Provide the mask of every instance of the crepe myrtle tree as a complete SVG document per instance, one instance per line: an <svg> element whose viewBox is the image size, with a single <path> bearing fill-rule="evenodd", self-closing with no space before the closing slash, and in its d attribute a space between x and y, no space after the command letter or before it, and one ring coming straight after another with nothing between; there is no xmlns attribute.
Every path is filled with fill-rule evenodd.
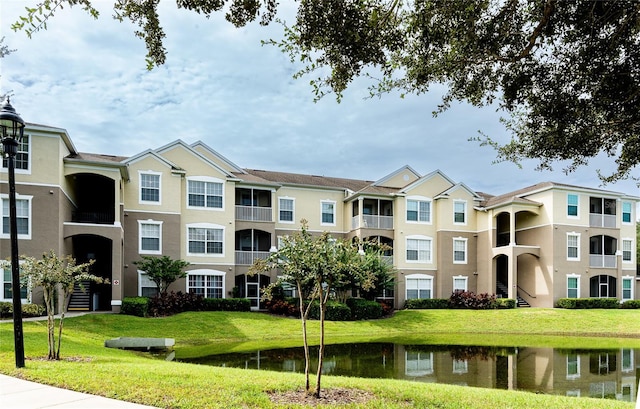
<svg viewBox="0 0 640 409"><path fill-rule="evenodd" d="M358 242L333 238L326 232L318 236L313 236L308 230L307 220L301 220L301 230L283 238L280 248L266 259L256 260L249 270L250 275L273 270L278 270L279 279L264 290L264 298L269 299L272 290L283 283L288 283L296 288L299 296L299 303L305 361L305 390L316 397L320 397L322 372L325 342L325 317L327 302L336 289L356 285L360 288L369 289L373 286L377 273L367 268L370 264L368 260L375 253L363 254L359 249ZM307 330L309 312L314 302L319 303L320 315L320 334L316 383L312 391L310 384L310 360Z"/></svg>
<svg viewBox="0 0 640 409"><path fill-rule="evenodd" d="M187 272L183 269L190 265L190 263L183 260L175 260L167 256L156 257L152 256L142 256L142 260L133 262L140 270L145 272L148 278L156 284L158 290L158 294L162 296L166 294L170 285L179 279L187 276Z"/></svg>
<svg viewBox="0 0 640 409"><path fill-rule="evenodd" d="M109 284L108 280L89 273L90 266L96 261L91 259L88 263L77 264L75 259L70 256L58 257L53 250L43 254L41 259L30 257L22 257L23 261L20 266L22 283L30 288L42 287L47 316L48 342L48 360L60 360L60 352L64 320L69 300L74 290L76 282L80 285L81 291L86 291L82 283L88 281L100 284ZM62 295L61 315L58 324L58 332L56 340L55 322L54 318L56 303L56 295L59 290Z"/></svg>
<svg viewBox="0 0 640 409"><path fill-rule="evenodd" d="M482 133L472 139L496 148L498 161L519 161L533 158L541 169L548 169L560 162L569 173L599 154L609 155L615 161L616 170L609 174L598 173L605 183L628 178L640 181L636 169L640 162L640 28L640 2L635 0L592 0L572 1L550 0L300 0L295 19L291 25L278 18L278 0L176 0L176 6L208 17L217 12L224 12L228 21L238 27L257 21L264 26L274 21L283 25L283 39L265 41L281 48L300 68L293 77L312 76L311 84L317 98L333 92L338 99L356 77L369 77L372 97L396 90L401 95L427 93L434 84L444 85L447 90L433 115L441 113L458 100L480 107L490 105L504 114L503 123L512 140L503 144ZM159 0L116 0L114 4L114 18L128 20L139 26L134 34L146 42L148 68L166 63L165 34L157 11ZM90 0L41 0L12 25L13 30L24 30L29 36L46 26L49 19L64 6L80 6L96 19L99 14Z"/></svg>

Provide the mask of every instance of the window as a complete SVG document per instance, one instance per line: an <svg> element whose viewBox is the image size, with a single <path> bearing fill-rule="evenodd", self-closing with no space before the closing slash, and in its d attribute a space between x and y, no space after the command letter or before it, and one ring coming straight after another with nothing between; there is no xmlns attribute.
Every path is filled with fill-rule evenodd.
<svg viewBox="0 0 640 409"><path fill-rule="evenodd" d="M431 262L431 250L432 242L430 238L420 236L412 238L408 237L406 241L406 260L411 261L429 263Z"/></svg>
<svg viewBox="0 0 640 409"><path fill-rule="evenodd" d="M279 221L287 223L293 223L294 219L294 199L286 198L279 198Z"/></svg>
<svg viewBox="0 0 640 409"><path fill-rule="evenodd" d="M138 221L139 227L139 253L156 254L160 254L162 248L161 244L162 228L162 222L153 221L149 220L150 221Z"/></svg>
<svg viewBox="0 0 640 409"><path fill-rule="evenodd" d="M466 202L462 201L454 201L454 223L459 224L466 224Z"/></svg>
<svg viewBox="0 0 640 409"><path fill-rule="evenodd" d="M632 290L633 277L629 276L625 276L623 277L622 278L622 300L624 301L633 299L633 288Z"/></svg>
<svg viewBox="0 0 640 409"><path fill-rule="evenodd" d="M140 173L140 201L143 202L150 203L159 204L161 195L160 194L160 173Z"/></svg>
<svg viewBox="0 0 640 409"><path fill-rule="evenodd" d="M568 194L567 197L567 215L571 217L577 217L578 215L578 195L574 194Z"/></svg>
<svg viewBox="0 0 640 409"><path fill-rule="evenodd" d="M630 202L623 202L622 205L622 222L625 223L631 223L632 217L632 203Z"/></svg>
<svg viewBox="0 0 640 409"><path fill-rule="evenodd" d="M321 224L326 224L335 225L335 202L329 201L322 201L321 204Z"/></svg>
<svg viewBox="0 0 640 409"><path fill-rule="evenodd" d="M465 359L454 359L453 361L453 365L452 372L455 374L464 374L468 373L468 361Z"/></svg>
<svg viewBox="0 0 640 409"><path fill-rule="evenodd" d="M599 298L616 298L616 277L604 275L598 275L590 278L590 297Z"/></svg>
<svg viewBox="0 0 640 409"><path fill-rule="evenodd" d="M156 284L149 278L147 274L143 271L138 270L138 296L147 297L153 297L158 295L158 289Z"/></svg>
<svg viewBox="0 0 640 409"><path fill-rule="evenodd" d="M406 217L407 221L411 221L427 223L431 223L431 201L425 199L419 200L411 199L407 199L407 213Z"/></svg>
<svg viewBox="0 0 640 409"><path fill-rule="evenodd" d="M622 349L621 353L622 357L621 358L622 362L621 366L622 372L631 372L635 369L634 358L634 350L632 349Z"/></svg>
<svg viewBox="0 0 640 409"><path fill-rule="evenodd" d="M24 135L18 145L17 149L17 153L14 161L16 173L20 173L20 171L28 171L29 169L30 155L29 157L30 145L30 138L28 135ZM3 156L3 160L2 165L4 169L8 168L8 158Z"/></svg>
<svg viewBox="0 0 640 409"><path fill-rule="evenodd" d="M3 292L2 299L7 300L12 300L12 274L10 265L7 265L7 267L3 268L2 283L3 288ZM20 290L20 298L26 301L27 297L27 288L25 285L21 285Z"/></svg>
<svg viewBox="0 0 640 409"><path fill-rule="evenodd" d="M413 377L419 377L433 374L434 370L434 357L433 352L415 351L405 351L405 375Z"/></svg>
<svg viewBox="0 0 640 409"><path fill-rule="evenodd" d="M428 299L432 298L432 288L433 280L431 276L420 274L414 274L406 277L406 299Z"/></svg>
<svg viewBox="0 0 640 409"><path fill-rule="evenodd" d="M18 239L31 239L31 197L23 196L16 198L16 217ZM2 237L9 238L10 234L10 209L8 196L2 195Z"/></svg>
<svg viewBox="0 0 640 409"><path fill-rule="evenodd" d="M193 207L215 209L223 209L223 184L219 182L196 180L188 180L188 207Z"/></svg>
<svg viewBox="0 0 640 409"><path fill-rule="evenodd" d="M567 276L567 298L580 298L580 288L579 290L580 284L580 275L571 274Z"/></svg>
<svg viewBox="0 0 640 409"><path fill-rule="evenodd" d="M568 380L580 378L580 356L577 354L569 354L566 358L567 364L566 366L567 370L567 374L566 376Z"/></svg>
<svg viewBox="0 0 640 409"><path fill-rule="evenodd" d="M467 238L453 238L453 263L458 264L467 264Z"/></svg>
<svg viewBox="0 0 640 409"><path fill-rule="evenodd" d="M223 245L224 229L220 227L216 228L208 227L188 227L188 253L192 254L211 255L223 255Z"/></svg>
<svg viewBox="0 0 640 409"><path fill-rule="evenodd" d="M632 260L632 253L633 241L629 239L622 239L622 261L625 262L631 262Z"/></svg>
<svg viewBox="0 0 640 409"><path fill-rule="evenodd" d="M578 261L580 260L579 246L580 238L580 234L571 232L573 233L567 233L567 260L571 260Z"/></svg>
<svg viewBox="0 0 640 409"><path fill-rule="evenodd" d="M468 291L468 287L467 285L468 281L468 277L464 276L457 276L453 277L453 292L464 292Z"/></svg>
<svg viewBox="0 0 640 409"><path fill-rule="evenodd" d="M211 270L193 270L188 273L187 288L187 292L203 296L205 298L224 298L224 273Z"/></svg>

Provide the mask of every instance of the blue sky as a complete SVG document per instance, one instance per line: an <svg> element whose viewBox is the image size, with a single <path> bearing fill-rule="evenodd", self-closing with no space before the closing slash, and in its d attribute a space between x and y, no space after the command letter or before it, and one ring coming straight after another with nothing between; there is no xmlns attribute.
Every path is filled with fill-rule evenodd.
<svg viewBox="0 0 640 409"><path fill-rule="evenodd" d="M166 65L146 71L144 42L133 35L135 27L128 23L119 23L111 18L113 0L94 0L102 15L96 22L78 7L61 10L48 24L48 30L35 33L30 40L23 32L14 33L9 27L34 1L1 0L0 5L0 37L5 36L5 45L17 51L0 61L0 93L12 92L12 103L23 119L29 122L65 128L80 151L128 156L181 139L189 143L201 140L241 167L371 180L376 180L407 164L423 175L439 168L452 179L478 191L500 194L544 181L599 187L596 168L608 173L615 169L612 159L599 158L573 174L565 175L559 163L554 172L534 170L536 162L525 162L522 169L511 163L493 164L496 152L467 139L478 135L479 130L504 143L510 138L499 121L500 114L491 108L479 109L460 103L435 119L431 114L440 101L442 88L435 86L429 94L401 98L396 93L369 100L366 79L355 80L339 104L332 95L314 103L310 77L294 80L291 75L299 68L275 47L261 46L260 39L280 38L283 29L277 25L265 28L255 24L237 30L219 14L209 19L191 12L176 9L175 1L163 1L160 6L161 21L167 35L165 43L168 52ZM604 188L640 196L639 188L631 181L624 181ZM282 17L290 21L295 12L287 2L282 8Z"/></svg>

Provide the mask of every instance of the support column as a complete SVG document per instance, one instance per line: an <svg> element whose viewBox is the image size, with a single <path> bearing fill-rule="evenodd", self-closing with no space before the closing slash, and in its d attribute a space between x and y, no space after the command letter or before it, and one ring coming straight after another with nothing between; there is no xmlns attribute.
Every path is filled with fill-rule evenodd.
<svg viewBox="0 0 640 409"><path fill-rule="evenodd" d="M515 216L515 212L512 210L510 213L510 241L509 245L511 246L515 246L516 244L516 236L515 221L516 223Z"/></svg>
<svg viewBox="0 0 640 409"><path fill-rule="evenodd" d="M517 258L515 255L512 247L509 252L508 259L508 298L512 299L516 299L517 293Z"/></svg>

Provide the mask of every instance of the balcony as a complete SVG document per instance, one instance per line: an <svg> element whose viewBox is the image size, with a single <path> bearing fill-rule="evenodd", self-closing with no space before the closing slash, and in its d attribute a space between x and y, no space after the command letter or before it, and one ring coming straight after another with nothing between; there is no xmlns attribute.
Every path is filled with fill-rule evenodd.
<svg viewBox="0 0 640 409"><path fill-rule="evenodd" d="M590 267L599 268L617 268L616 261L616 255L610 255L590 254L589 259L590 263Z"/></svg>
<svg viewBox="0 0 640 409"><path fill-rule="evenodd" d="M590 213L589 217L589 221L590 227L595 227L616 228L616 215L604 214L594 213Z"/></svg>
<svg viewBox="0 0 640 409"><path fill-rule="evenodd" d="M235 216L236 220L250 221L254 221L269 222L273 221L272 214L272 207L266 207L246 206L236 205L235 209Z"/></svg>
<svg viewBox="0 0 640 409"><path fill-rule="evenodd" d="M81 223L104 224L113 224L115 220L114 213L113 211L109 212L91 211L74 211L72 215L72 222Z"/></svg>
<svg viewBox="0 0 640 409"><path fill-rule="evenodd" d="M269 257L270 253L269 251L241 251L237 250L235 253L235 265L252 265L255 259L265 259Z"/></svg>
<svg viewBox="0 0 640 409"><path fill-rule="evenodd" d="M362 215L362 223L361 225L360 217L357 215L352 217L352 230L360 228L378 229L393 230L393 216L367 215Z"/></svg>

